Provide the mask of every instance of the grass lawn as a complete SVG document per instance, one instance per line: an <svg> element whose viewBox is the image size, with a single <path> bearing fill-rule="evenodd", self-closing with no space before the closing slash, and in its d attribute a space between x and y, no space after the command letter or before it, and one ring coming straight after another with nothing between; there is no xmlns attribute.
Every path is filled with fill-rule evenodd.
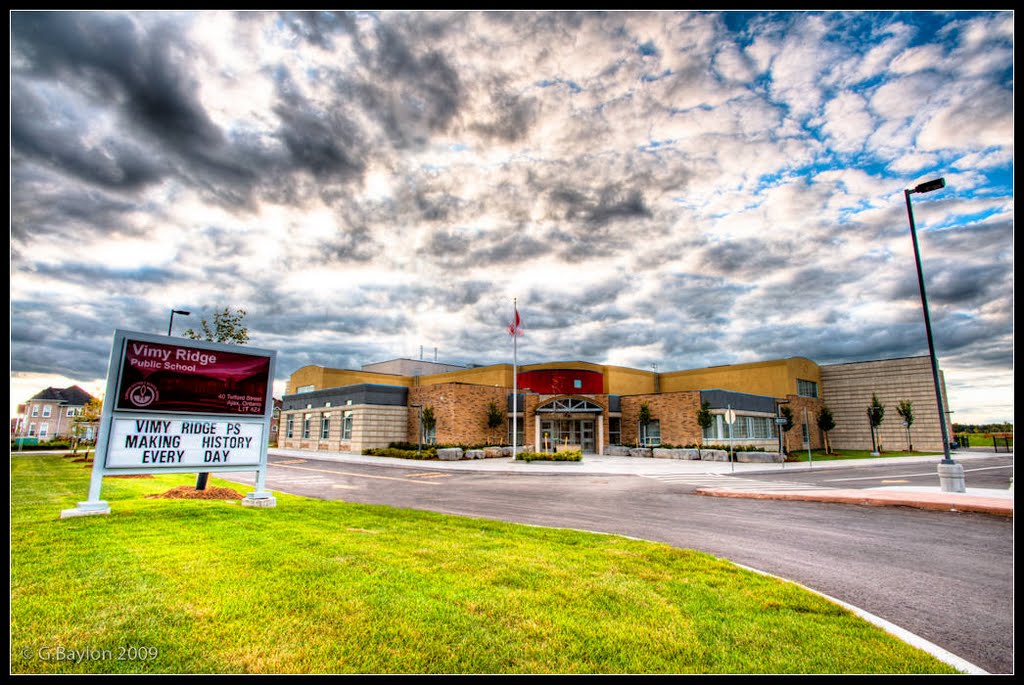
<svg viewBox="0 0 1024 685"><path fill-rule="evenodd" d="M826 455L824 450L811 450L811 457L813 461L856 459L868 459L913 456L933 456L940 458L944 455L940 452L900 451L885 451L878 455L873 455L870 450L833 450L831 454ZM794 450L789 453L787 462L807 461L807 450Z"/></svg>
<svg viewBox="0 0 1024 685"><path fill-rule="evenodd" d="M626 538L278 494L275 509L244 508L236 501L148 499L177 486L195 484L193 474L105 479L102 496L112 507L112 515L59 519L59 513L87 497L89 469L64 457L11 455L11 673L913 673L955 673L953 669L834 604L789 583L751 573L709 555ZM247 490L213 477L209 485Z"/></svg>

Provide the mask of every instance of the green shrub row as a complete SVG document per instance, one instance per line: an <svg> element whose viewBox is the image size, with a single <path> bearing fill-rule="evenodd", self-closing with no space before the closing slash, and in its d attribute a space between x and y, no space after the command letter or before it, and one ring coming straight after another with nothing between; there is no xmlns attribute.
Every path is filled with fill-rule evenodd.
<svg viewBox="0 0 1024 685"><path fill-rule="evenodd" d="M764 452L769 451L764 448L752 445L733 445L731 449L734 452ZM701 449L719 449L728 451L729 447L728 444L722 445L715 445L705 444L700 446ZM693 445L692 448L697 448L697 445Z"/></svg>
<svg viewBox="0 0 1024 685"><path fill-rule="evenodd" d="M409 459L420 459L424 460L437 459L437 449L435 445L423 446L422 450L418 451L415 444L412 449L400 449L395 447L379 448L367 448L362 451L362 455L389 457Z"/></svg>
<svg viewBox="0 0 1024 685"><path fill-rule="evenodd" d="M57 449L70 449L72 445L70 440L65 438L59 438L46 441L41 441L34 444L23 444L20 449L46 450ZM12 439L11 444L11 450L19 450L19 443ZM87 445L92 446L91 442L80 441L79 446L83 448Z"/></svg>
<svg viewBox="0 0 1024 685"><path fill-rule="evenodd" d="M582 451L577 450L573 451L567 451L551 453L537 452L521 452L516 455L516 460L529 462L534 461L581 461L583 456Z"/></svg>

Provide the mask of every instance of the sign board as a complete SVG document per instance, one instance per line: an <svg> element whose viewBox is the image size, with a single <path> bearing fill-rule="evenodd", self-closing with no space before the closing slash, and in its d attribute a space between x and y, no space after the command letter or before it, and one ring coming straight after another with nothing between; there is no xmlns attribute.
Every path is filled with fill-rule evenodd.
<svg viewBox="0 0 1024 685"><path fill-rule="evenodd" d="M106 468L159 468L165 466L193 466L202 471L221 466L259 466L263 451L264 437L263 425L257 423L225 420L169 419L139 418L117 418L113 422L106 458Z"/></svg>
<svg viewBox="0 0 1024 685"><path fill-rule="evenodd" d="M786 425L788 422L786 418L782 417L777 417L774 422L778 425Z"/></svg>
<svg viewBox="0 0 1024 685"><path fill-rule="evenodd" d="M193 344L166 344L126 337L120 365L115 410L127 411L165 412L246 416L263 416L267 405L267 390L272 381L269 375L271 357L228 351L197 349Z"/></svg>
<svg viewBox="0 0 1024 685"><path fill-rule="evenodd" d="M272 385L277 352L240 346L116 330L111 350L104 404L88 501L62 513L62 517L109 512L109 507L99 497L103 477L112 473L125 474L242 471L256 471L256 491L246 496L252 506L273 506L274 499L265 489L267 444L273 413Z"/></svg>
<svg viewBox="0 0 1024 685"><path fill-rule="evenodd" d="M735 422L736 416L735 411L730 408L724 412L724 419L727 424L731 425Z"/></svg>

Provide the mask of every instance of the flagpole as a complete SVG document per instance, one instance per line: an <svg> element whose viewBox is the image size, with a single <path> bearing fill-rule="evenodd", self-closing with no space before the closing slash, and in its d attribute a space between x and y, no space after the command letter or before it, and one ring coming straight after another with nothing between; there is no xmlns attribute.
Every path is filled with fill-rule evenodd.
<svg viewBox="0 0 1024 685"><path fill-rule="evenodd" d="M517 356L517 339L518 335L517 308L517 298L514 299L513 335L512 333L513 343L513 400L512 453L513 461L517 456Z"/></svg>

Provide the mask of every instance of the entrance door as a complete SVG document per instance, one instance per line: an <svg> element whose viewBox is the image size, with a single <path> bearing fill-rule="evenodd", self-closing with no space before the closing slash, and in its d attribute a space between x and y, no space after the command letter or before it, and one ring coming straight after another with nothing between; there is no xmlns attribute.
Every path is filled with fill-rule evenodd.
<svg viewBox="0 0 1024 685"><path fill-rule="evenodd" d="M579 420L579 428L580 442L583 452L588 453L592 453L596 451L595 431L595 420Z"/></svg>
<svg viewBox="0 0 1024 685"><path fill-rule="evenodd" d="M556 445L566 444L581 445L583 452L592 453L596 451L595 426L595 419L555 419L541 421L542 449L546 449L542 440L547 437L546 451L554 451Z"/></svg>

